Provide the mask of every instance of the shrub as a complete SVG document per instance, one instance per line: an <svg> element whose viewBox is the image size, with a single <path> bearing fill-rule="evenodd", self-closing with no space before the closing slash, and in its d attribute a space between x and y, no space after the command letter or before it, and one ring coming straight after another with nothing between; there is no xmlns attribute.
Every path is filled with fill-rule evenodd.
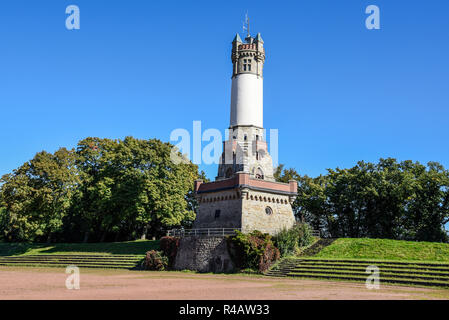
<svg viewBox="0 0 449 320"><path fill-rule="evenodd" d="M299 233L297 228L293 227L293 228L281 230L273 239L276 247L279 249L281 256L285 256L287 255L294 254L297 250L299 246Z"/></svg>
<svg viewBox="0 0 449 320"><path fill-rule="evenodd" d="M163 253L159 251L151 250L146 253L146 256L143 265L143 269L147 270L160 271L166 270L168 266L168 259L167 257L163 255Z"/></svg>
<svg viewBox="0 0 449 320"><path fill-rule="evenodd" d="M274 245L272 241L271 241L267 243L262 255L259 259L259 263L258 268L259 272L264 272L268 270L272 264L280 258L280 253L278 249Z"/></svg>
<svg viewBox="0 0 449 320"><path fill-rule="evenodd" d="M174 266L176 256L179 245L180 239L176 237L167 236L160 238L160 248L164 254L168 259L168 263L170 267Z"/></svg>
<svg viewBox="0 0 449 320"><path fill-rule="evenodd" d="M278 249L274 245L269 234L264 234L259 231L254 231L249 234L243 234L242 232L236 231L236 235L227 238L229 252L235 266L240 269L248 269L257 270L260 272L266 271L272 263L280 258L280 254Z"/></svg>
<svg viewBox="0 0 449 320"><path fill-rule="evenodd" d="M312 231L311 227L309 225L305 223L300 223L295 225L295 229L296 227L298 231L298 246L300 247L304 247L309 245L312 244L313 240Z"/></svg>
<svg viewBox="0 0 449 320"><path fill-rule="evenodd" d="M307 246L312 243L313 239L310 227L306 224L300 223L296 223L292 228L288 229L284 229L279 232L274 238L275 245L279 250L282 257L287 255L296 253L297 249L301 247Z"/></svg>

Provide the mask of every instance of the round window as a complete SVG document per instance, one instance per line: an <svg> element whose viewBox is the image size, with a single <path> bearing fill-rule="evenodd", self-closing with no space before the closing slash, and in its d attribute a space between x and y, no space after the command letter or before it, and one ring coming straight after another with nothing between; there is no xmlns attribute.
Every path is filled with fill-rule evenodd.
<svg viewBox="0 0 449 320"><path fill-rule="evenodd" d="M266 207L265 211L267 215L272 215L273 213L273 211L271 207Z"/></svg>

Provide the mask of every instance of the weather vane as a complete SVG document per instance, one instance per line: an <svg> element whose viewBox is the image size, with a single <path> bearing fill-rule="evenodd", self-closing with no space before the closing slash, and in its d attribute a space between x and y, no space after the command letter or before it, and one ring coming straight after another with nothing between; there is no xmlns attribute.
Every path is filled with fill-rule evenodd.
<svg viewBox="0 0 449 320"><path fill-rule="evenodd" d="M248 15L248 11L245 15L245 20L243 24L243 32L247 31L247 36L250 37L250 24ZM245 25L246 23L246 27Z"/></svg>

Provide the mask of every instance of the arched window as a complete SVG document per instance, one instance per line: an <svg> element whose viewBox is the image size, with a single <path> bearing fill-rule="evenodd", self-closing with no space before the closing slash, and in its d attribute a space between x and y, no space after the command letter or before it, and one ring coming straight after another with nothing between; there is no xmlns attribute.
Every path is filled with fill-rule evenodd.
<svg viewBox="0 0 449 320"><path fill-rule="evenodd" d="M232 168L228 168L226 171L225 177L228 178L230 178L231 177L233 172L232 173Z"/></svg>
<svg viewBox="0 0 449 320"><path fill-rule="evenodd" d="M259 168L256 170L256 176L255 174L256 179L264 179L264 175L262 170Z"/></svg>

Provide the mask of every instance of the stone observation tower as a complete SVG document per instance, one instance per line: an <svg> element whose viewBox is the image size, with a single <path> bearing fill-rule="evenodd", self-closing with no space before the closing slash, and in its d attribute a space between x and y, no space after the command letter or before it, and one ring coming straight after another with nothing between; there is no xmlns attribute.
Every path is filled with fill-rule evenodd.
<svg viewBox="0 0 449 320"><path fill-rule="evenodd" d="M264 140L263 117L263 70L265 59L264 43L259 32L255 38L248 33L244 43L237 33L232 43L232 52L231 57L233 65L232 75L231 105L229 135L228 140L223 142L223 153L219 163L218 174L214 182L204 183L200 180L195 181L195 191L199 206L193 229L214 228L240 228L246 233L255 230L275 234L282 229L291 227L295 221L291 205L295 198L297 190L297 182L293 180L287 184L276 182L273 176L273 163Z"/></svg>

